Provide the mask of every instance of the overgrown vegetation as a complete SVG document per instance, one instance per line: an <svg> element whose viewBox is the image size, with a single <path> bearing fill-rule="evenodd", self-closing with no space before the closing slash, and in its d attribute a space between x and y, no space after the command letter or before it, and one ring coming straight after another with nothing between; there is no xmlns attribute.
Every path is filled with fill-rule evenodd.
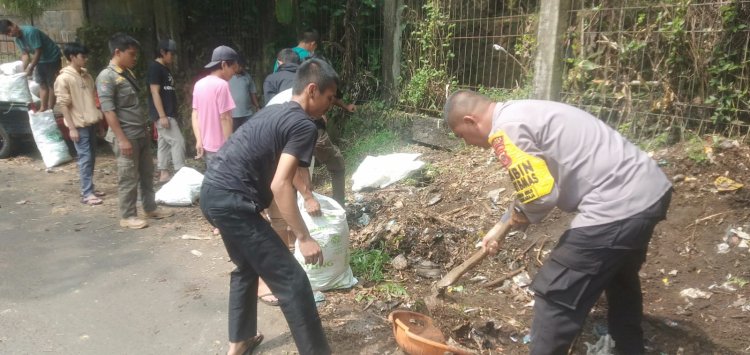
<svg viewBox="0 0 750 355"><path fill-rule="evenodd" d="M447 63L455 56L450 47L455 24L448 22L448 17L442 8L440 0L427 0L422 9L424 13L421 18L413 12L415 19L412 24L414 28L409 35L411 42L415 44L416 49L413 56L407 58L404 65L410 79L405 82L401 91L400 102L416 109L440 110L445 100L445 92L447 87L454 87L458 84L454 77L447 72Z"/></svg>
<svg viewBox="0 0 750 355"><path fill-rule="evenodd" d="M628 128L627 135L638 140L656 137L676 126L683 130L692 129L704 132L709 129L725 134L736 133L737 125L750 125L750 78L746 75L750 70L750 62L747 58L748 18L750 14L750 3L743 1L730 1L708 5L689 0L663 0L655 7L652 1L630 0L626 5L619 1L605 0L592 7L576 9L568 35L567 74L564 81L565 100L581 106L616 126Z"/></svg>

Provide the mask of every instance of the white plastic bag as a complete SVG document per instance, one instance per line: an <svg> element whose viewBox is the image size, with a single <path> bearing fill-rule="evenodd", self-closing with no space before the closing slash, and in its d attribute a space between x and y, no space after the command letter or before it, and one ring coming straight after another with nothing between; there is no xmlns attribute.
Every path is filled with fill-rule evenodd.
<svg viewBox="0 0 750 355"><path fill-rule="evenodd" d="M46 111L37 113L29 111L30 125L37 147L41 154L46 167L50 168L72 160L67 147L57 126L52 109Z"/></svg>
<svg viewBox="0 0 750 355"><path fill-rule="evenodd" d="M0 101L27 103L31 102L32 98L27 78L25 73L19 73L11 75L0 75Z"/></svg>
<svg viewBox="0 0 750 355"><path fill-rule="evenodd" d="M314 193L321 207L322 217L313 217L305 212L304 199L299 193L297 200L303 219L313 239L317 241L321 248L324 260L323 265L310 265L305 263L299 248L299 243L295 241L295 257L307 274L313 290L320 291L349 288L355 285L358 281L353 275L349 263L350 259L349 242L349 229L346 218L346 212L336 201L329 197Z"/></svg>
<svg viewBox="0 0 750 355"><path fill-rule="evenodd" d="M421 168L425 163L415 159L421 154L415 153L395 153L390 155L378 156L367 156L357 169L352 176L352 190L356 192L366 188L383 188L406 177L412 172Z"/></svg>
<svg viewBox="0 0 750 355"><path fill-rule="evenodd" d="M191 206L198 200L203 179L203 175L194 169L187 167L182 167L172 178L172 179L156 192L155 197L156 202L172 206Z"/></svg>
<svg viewBox="0 0 750 355"><path fill-rule="evenodd" d="M30 92L32 96L39 97L40 95L40 85L36 82L33 80L28 80L28 84Z"/></svg>
<svg viewBox="0 0 750 355"><path fill-rule="evenodd" d="M19 60L19 61L10 62L8 63L0 64L0 72L5 75L11 75L23 72L23 62Z"/></svg>

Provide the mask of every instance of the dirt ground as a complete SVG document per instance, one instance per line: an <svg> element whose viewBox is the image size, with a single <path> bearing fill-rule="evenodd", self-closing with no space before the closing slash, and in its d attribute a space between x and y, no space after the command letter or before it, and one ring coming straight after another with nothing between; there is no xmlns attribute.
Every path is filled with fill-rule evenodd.
<svg viewBox="0 0 750 355"><path fill-rule="evenodd" d="M466 148L453 153L408 144L403 151L422 153L421 159L428 163L422 173L381 190L348 195L352 248L383 248L394 258L401 254L409 265L401 270L389 265L386 271L388 281L404 286L408 295L383 293L376 285L365 282L351 289L326 293L327 300L319 309L334 352L338 354L402 354L395 343L387 316L394 309L409 309L429 313L423 302L436 278L424 277L431 273L438 277L462 262L475 250L473 246L496 221L510 201L512 186L489 151ZM686 157L684 146L677 146L652 153L670 178L675 178L675 192L668 219L657 227L641 276L644 290L645 328L649 354L721 354L750 353L750 284L747 242L729 230L750 231L750 191L747 186L735 192L717 192L714 182L717 177L725 176L745 184L750 183L750 148L744 146L713 150L713 163L697 163ZM532 315L532 297L525 286L534 275L572 217L555 210L545 221L509 238L503 251L461 278L448 294L450 299L431 314L445 335L461 346L481 354L520 354L529 352L523 338L528 334ZM66 215L81 206L66 207L63 201L77 194L78 179L75 164L68 164L51 172L56 187L48 198L52 207L47 224L65 223ZM181 235L210 236L210 230L197 207L180 208L174 220L149 229L159 237L177 238ZM116 173L111 154L104 153L97 159L96 186L111 193L104 206L112 222L116 213L115 190ZM573 353L586 354L586 342L594 344L606 321L606 303L602 300L595 308L575 346ZM41 160L31 152L2 162L2 169L32 168L45 175ZM709 298L686 299L679 293L688 287L711 293ZM213 241L201 249L204 254L225 255L221 243ZM522 273L488 289L484 284L520 269ZM728 251L720 255L717 248L720 243L727 243ZM225 273L214 272L207 277L225 278ZM322 173L316 179L316 184L325 185ZM276 311L274 323L284 321ZM364 224L363 213L369 217L369 223Z"/></svg>
<svg viewBox="0 0 750 355"><path fill-rule="evenodd" d="M641 276L644 293L645 330L648 354L713 354L750 353L750 284L750 269L747 242L730 231L749 232L750 228L750 191L747 186L735 192L718 192L714 182L718 176L724 176L745 184L750 182L750 148L725 145L726 149L714 148L710 155L713 162L699 163L685 157L686 146L677 146L651 153L674 182L675 192L667 220L659 224L655 232ZM391 270L392 280L407 286L409 295L398 307L430 313L420 301L429 294L432 279L419 276L427 260L439 266L443 274L465 260L474 251L473 246L496 221L510 202L512 188L508 179L488 152L470 148L451 153L411 145L410 150L423 153L421 159L429 164L425 176L377 191L360 194L372 218L367 226L357 226L357 216L352 216L354 246L366 249L382 243L393 256L403 253L410 265L402 271ZM503 251L464 276L448 294L449 299L431 314L446 335L467 348L486 354L519 354L529 352L523 338L530 332L533 298L525 287L573 217L556 210L541 223L530 227L526 232L508 238ZM606 326L606 301L602 298L595 308L576 343L573 353L585 355L587 342L593 345ZM686 299L679 294L688 287L711 293L709 298ZM482 284L522 270L521 274L488 289ZM726 239L729 251L720 255L716 246Z"/></svg>

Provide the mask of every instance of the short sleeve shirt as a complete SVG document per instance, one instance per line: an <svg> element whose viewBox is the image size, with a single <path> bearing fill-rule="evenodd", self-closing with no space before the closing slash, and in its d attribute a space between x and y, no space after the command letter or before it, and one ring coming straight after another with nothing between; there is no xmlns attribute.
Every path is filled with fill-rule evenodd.
<svg viewBox="0 0 750 355"><path fill-rule="evenodd" d="M20 26L21 36L14 39L16 46L23 52L31 54L37 49L41 48L41 53L39 63L48 63L59 62L61 58L61 53L57 44L53 41L44 33L35 27L26 25Z"/></svg>
<svg viewBox="0 0 750 355"><path fill-rule="evenodd" d="M111 64L101 71L96 80L97 91L102 111L107 112L114 111L119 121L121 127L125 135L130 139L142 138L146 136L146 128L148 121L138 96L140 91L132 71ZM108 137L111 141L112 135L108 133Z"/></svg>
<svg viewBox="0 0 750 355"><path fill-rule="evenodd" d="M254 203L259 211L268 207L274 196L270 188L281 154L286 153L298 158L300 167L306 167L310 165L317 136L317 131L309 116L297 102L292 102L266 107L255 114L256 119L251 120L241 126L230 138L210 162L203 183L219 188L238 193L245 199Z"/></svg>
<svg viewBox="0 0 750 355"><path fill-rule="evenodd" d="M231 95L228 82L214 75L209 75L197 81L194 87L192 108L197 111L198 115L199 127L204 150L211 152L217 152L225 142L222 128L220 118L223 113L229 112L235 108L235 104Z"/></svg>
<svg viewBox="0 0 750 355"><path fill-rule="evenodd" d="M169 68L155 60L150 63L148 70L147 77L148 85L159 85L159 93L166 116L174 118L177 118L177 99L174 79ZM149 89L148 102L149 100L149 114L151 119L155 120L159 118L159 114L155 106Z"/></svg>
<svg viewBox="0 0 750 355"><path fill-rule="evenodd" d="M253 113L252 103L250 99L250 94L257 94L257 89L254 81L249 74L245 73L246 74L237 74L232 77L229 82L230 90L236 107L232 112L232 117L244 117L251 116Z"/></svg>

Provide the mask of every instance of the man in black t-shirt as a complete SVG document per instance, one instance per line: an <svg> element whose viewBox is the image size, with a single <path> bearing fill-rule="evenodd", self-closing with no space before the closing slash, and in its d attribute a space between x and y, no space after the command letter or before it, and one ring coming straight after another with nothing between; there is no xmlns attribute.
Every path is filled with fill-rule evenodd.
<svg viewBox="0 0 750 355"><path fill-rule="evenodd" d="M171 177L169 170L170 160L176 172L184 166L185 156L185 142L178 123L177 101L175 83L169 67L173 63L177 44L172 40L160 40L156 59L149 64L147 79L150 91L149 100L149 111L150 117L155 123L158 133L157 165L160 172L159 182L167 182Z"/></svg>
<svg viewBox="0 0 750 355"><path fill-rule="evenodd" d="M264 339L257 331L257 293L259 277L263 278L278 300L300 354L330 354L330 350L316 307L311 287L306 274L261 212L267 208L275 215L282 215L296 238L306 263L322 265L323 255L319 245L309 234L298 209L293 181L297 168L310 166L318 131L310 118L322 116L333 104L338 84L338 75L326 62L313 59L300 66L295 82L292 101L265 108L255 114L256 118L241 126L228 140L209 163L201 189L200 204L203 213L210 223L219 229L228 254L237 267L230 275L229 355L249 353Z"/></svg>

